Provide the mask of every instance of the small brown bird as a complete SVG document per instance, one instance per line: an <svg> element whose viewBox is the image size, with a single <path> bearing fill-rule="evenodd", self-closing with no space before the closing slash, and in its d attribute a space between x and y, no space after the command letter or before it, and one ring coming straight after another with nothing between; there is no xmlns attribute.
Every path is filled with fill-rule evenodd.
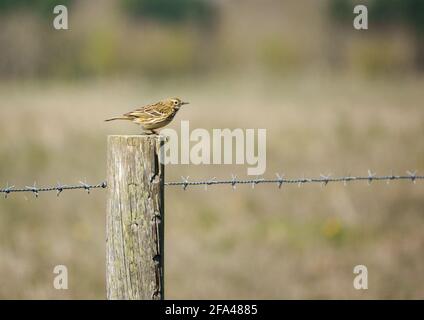
<svg viewBox="0 0 424 320"><path fill-rule="evenodd" d="M122 116L109 119L104 121L123 120L129 120L137 124L141 125L143 131L149 131L152 133L156 133L154 130L165 126L171 122L182 105L190 104L188 102L184 102L178 98L171 98L152 104L144 106L133 111L127 113Z"/></svg>

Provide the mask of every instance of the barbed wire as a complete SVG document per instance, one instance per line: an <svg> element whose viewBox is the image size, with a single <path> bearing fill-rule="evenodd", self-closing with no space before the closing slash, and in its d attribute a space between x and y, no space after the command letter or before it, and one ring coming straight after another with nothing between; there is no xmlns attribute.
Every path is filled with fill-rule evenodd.
<svg viewBox="0 0 424 320"><path fill-rule="evenodd" d="M417 175L417 171L406 171L406 175L396 175L392 174L379 176L368 169L368 174L365 176L351 176L353 175L334 177L330 174L325 175L321 173L319 177L313 178L302 177L300 178L285 178L284 174L276 173L276 178L270 179L257 177L256 179L237 179L236 175L232 174L231 179L221 180L217 180L216 177L206 180L189 181L189 176L185 177L181 176L181 181L164 182L165 186L181 186L183 190L187 190L189 186L204 186L206 191L210 185L231 185L234 190L237 185L243 185L250 184L253 188L259 184L274 184L280 188L284 185L297 184L299 187L305 184L311 184L315 183L324 186L330 183L342 183L346 186L348 182L361 181L367 181L368 185L375 181L385 181L389 183L392 181L406 180L414 183L418 180L424 180L424 175ZM23 188L15 188L15 186L11 186L7 183L6 187L0 189L0 194L4 194L5 199L12 193L33 193L37 199L40 193L47 192L55 192L59 197L63 191L72 190L85 190L88 194L93 189L104 189L108 187L105 181L98 184L89 184L80 180L78 185L66 185L58 183L56 186L42 187L38 187L35 181L32 186L26 186Z"/></svg>
<svg viewBox="0 0 424 320"><path fill-rule="evenodd" d="M367 181L369 185L374 181L385 181L388 183L397 180L407 180L416 183L417 180L424 180L424 176L420 175L417 175L417 171L407 171L405 175L394 175L394 174L379 176L374 173L370 170L368 170L368 175L364 176L350 176L331 177L331 173L326 175L322 174L316 178L308 178L304 177L300 178L284 178L284 174L276 173L276 178L272 179L261 178L251 179L237 179L236 175L231 175L231 179L225 180L217 180L216 177L206 180L190 181L188 176L186 177L181 176L181 181L173 182L165 182L165 186L181 186L185 191L190 186L204 186L206 191L208 186L215 185L231 185L234 190L237 185L251 184L252 188L259 184L275 184L280 188L285 184L296 184L300 187L304 184L317 183L325 186L329 183L339 183L341 182L345 185L350 182L357 181Z"/></svg>
<svg viewBox="0 0 424 320"><path fill-rule="evenodd" d="M0 190L0 194L3 193L5 198L7 198L9 194L14 193L29 193L27 192L33 193L36 198L38 198L40 193L45 192L52 192L52 191L56 192L57 196L60 196L63 191L72 190L85 190L89 194L92 189L97 189L101 188L103 189L107 188L107 182L102 182L98 184L89 184L80 180L78 185L66 185L58 183L56 186L42 187L38 187L36 182L31 186L26 186L23 188L15 188L15 186L11 186L7 183L6 187Z"/></svg>

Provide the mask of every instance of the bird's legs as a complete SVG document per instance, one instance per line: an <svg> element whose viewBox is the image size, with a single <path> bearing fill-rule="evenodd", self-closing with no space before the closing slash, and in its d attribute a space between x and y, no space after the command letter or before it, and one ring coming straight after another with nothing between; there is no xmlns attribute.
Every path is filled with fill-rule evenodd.
<svg viewBox="0 0 424 320"><path fill-rule="evenodd" d="M145 130L147 129L143 129L142 132L142 134L149 135L158 134L155 130L151 129Z"/></svg>

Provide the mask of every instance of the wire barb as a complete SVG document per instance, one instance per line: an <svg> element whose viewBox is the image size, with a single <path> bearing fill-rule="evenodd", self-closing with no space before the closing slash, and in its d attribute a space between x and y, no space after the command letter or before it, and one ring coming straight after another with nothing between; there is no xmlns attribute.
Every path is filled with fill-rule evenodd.
<svg viewBox="0 0 424 320"><path fill-rule="evenodd" d="M10 193L12 192L15 186L9 186L9 184L7 181L6 188L4 190L4 196L6 200L9 194Z"/></svg>
<svg viewBox="0 0 424 320"><path fill-rule="evenodd" d="M61 185L59 181L57 184L57 189L56 187L57 192L57 196L58 198L63 191L63 187L65 187Z"/></svg>
<svg viewBox="0 0 424 320"><path fill-rule="evenodd" d="M255 185L260 184L258 183L264 182L264 179L262 178L257 177L256 179L251 181L251 185L253 190L255 187Z"/></svg>
<svg viewBox="0 0 424 320"><path fill-rule="evenodd" d="M208 191L208 186L214 184L215 180L216 182L216 177L214 177L210 179L209 180L207 183L206 185L205 183L205 191Z"/></svg>
<svg viewBox="0 0 424 320"><path fill-rule="evenodd" d="M321 186L327 186L328 182L330 181L331 173L330 173L326 175L322 174L320 174L320 176L323 180Z"/></svg>
<svg viewBox="0 0 424 320"><path fill-rule="evenodd" d="M416 170L414 171L409 171L408 169L407 173L410 177L412 182L415 184L416 184L417 174L416 176L417 172Z"/></svg>
<svg viewBox="0 0 424 320"><path fill-rule="evenodd" d="M92 187L85 182L81 181L78 182L82 185L82 186L87 192L87 194L90 194L91 190Z"/></svg>
<svg viewBox="0 0 424 320"><path fill-rule="evenodd" d="M368 173L368 185L371 185L372 181L375 179L376 175L376 173L373 173L369 168Z"/></svg>
<svg viewBox="0 0 424 320"><path fill-rule="evenodd" d="M189 184L191 183L188 181L189 177L190 176L185 177L181 176L181 178L183 182L182 187L183 185L183 189L185 192Z"/></svg>
<svg viewBox="0 0 424 320"><path fill-rule="evenodd" d="M27 189L32 192L33 192L33 193L36 199L37 198L39 197L39 190L36 185L36 182L34 182L33 186L29 187L31 186L26 186L26 190Z"/></svg>
<svg viewBox="0 0 424 320"><path fill-rule="evenodd" d="M284 182L283 176L284 178L284 174L280 175L279 173L276 173L277 178L278 182L277 181L278 185L278 187L280 190L282 186Z"/></svg>
<svg viewBox="0 0 424 320"><path fill-rule="evenodd" d="M232 174L232 177L231 184L234 191L236 188L237 179L236 175Z"/></svg>

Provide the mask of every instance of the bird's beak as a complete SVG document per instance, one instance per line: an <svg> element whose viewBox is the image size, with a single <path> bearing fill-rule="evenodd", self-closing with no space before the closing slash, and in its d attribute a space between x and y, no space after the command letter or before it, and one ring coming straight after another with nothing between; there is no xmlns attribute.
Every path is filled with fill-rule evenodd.
<svg viewBox="0 0 424 320"><path fill-rule="evenodd" d="M182 102L181 105L185 105L189 104L189 102Z"/></svg>

